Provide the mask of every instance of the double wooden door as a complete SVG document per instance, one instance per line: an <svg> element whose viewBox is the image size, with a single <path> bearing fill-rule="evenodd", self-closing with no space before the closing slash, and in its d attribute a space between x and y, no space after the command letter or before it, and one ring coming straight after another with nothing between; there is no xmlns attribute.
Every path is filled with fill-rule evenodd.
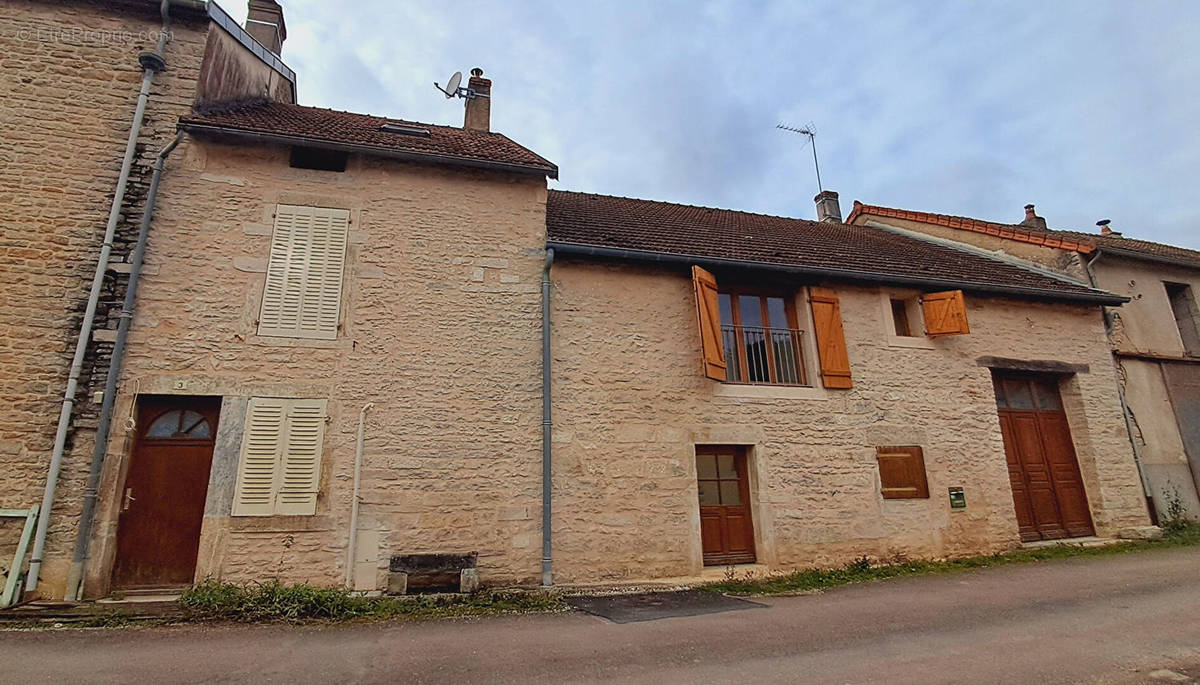
<svg viewBox="0 0 1200 685"><path fill-rule="evenodd" d="M1094 535L1094 530L1087 499L1067 420L1062 405L1056 377L1050 376L997 374L994 379L1000 422L1021 540L1029 541Z"/></svg>
<svg viewBox="0 0 1200 685"><path fill-rule="evenodd" d="M704 565L718 565L752 563L756 560L753 523L751 514L746 457L743 449L735 447L699 447L696 456L703 561Z"/></svg>
<svg viewBox="0 0 1200 685"><path fill-rule="evenodd" d="M139 402L136 442L121 498L121 511L118 523L116 560L113 570L113 586L119 588L155 587L188 585L193 582L219 412L220 397L164 397L145 397Z"/></svg>

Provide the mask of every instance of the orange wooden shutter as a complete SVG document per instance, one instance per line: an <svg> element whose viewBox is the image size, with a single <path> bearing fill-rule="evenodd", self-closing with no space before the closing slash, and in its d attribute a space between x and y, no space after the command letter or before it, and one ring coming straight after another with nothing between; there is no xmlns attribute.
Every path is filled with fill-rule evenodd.
<svg viewBox="0 0 1200 685"><path fill-rule="evenodd" d="M926 332L928 336L933 337L966 334L970 332L967 320L964 296L961 290L924 294L921 299Z"/></svg>
<svg viewBox="0 0 1200 685"><path fill-rule="evenodd" d="M706 377L721 381L726 381L726 364L723 349L717 285L715 277L707 271L697 266L693 266L692 271L700 337L700 347L703 372Z"/></svg>
<svg viewBox="0 0 1200 685"><path fill-rule="evenodd" d="M814 323L814 329L824 388L849 388L853 386L847 348L844 335L838 296L832 289L813 287L810 291L810 301Z"/></svg>
<svg viewBox="0 0 1200 685"><path fill-rule="evenodd" d="M916 446L894 446L892 447L877 447L877 455L883 499L928 498L929 494L922 447Z"/></svg>

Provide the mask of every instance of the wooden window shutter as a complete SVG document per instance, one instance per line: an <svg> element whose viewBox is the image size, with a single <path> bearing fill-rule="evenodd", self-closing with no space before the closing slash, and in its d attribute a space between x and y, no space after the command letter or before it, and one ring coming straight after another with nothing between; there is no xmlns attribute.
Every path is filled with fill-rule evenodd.
<svg viewBox="0 0 1200 685"><path fill-rule="evenodd" d="M814 331L817 347L823 384L827 388L849 388L853 386L847 348L844 335L838 296L832 289L813 287L810 291L810 302L814 323Z"/></svg>
<svg viewBox="0 0 1200 685"><path fill-rule="evenodd" d="M715 276L698 266L693 266L692 271L700 337L701 358L704 375L709 378L720 381L726 381L726 364L723 346L717 284Z"/></svg>
<svg viewBox="0 0 1200 685"><path fill-rule="evenodd" d="M884 499L928 498L929 494L922 448L917 446L889 447L877 447L877 457L879 469L882 495Z"/></svg>
<svg viewBox="0 0 1200 685"><path fill-rule="evenodd" d="M232 516L312 515L316 509L327 404L326 400L262 398L252 398L249 403L232 511Z"/></svg>
<svg viewBox="0 0 1200 685"><path fill-rule="evenodd" d="M265 516L274 514L279 464L283 447L288 401L270 398L251 398L248 407L232 511L232 516Z"/></svg>
<svg viewBox="0 0 1200 685"><path fill-rule="evenodd" d="M339 320L348 232L349 214L348 210L285 205L277 205L276 214L258 329L258 335L316 339L336 339Z"/></svg>
<svg viewBox="0 0 1200 685"><path fill-rule="evenodd" d="M940 292L924 294L921 299L926 332L929 337L968 334L970 331L967 319L964 296L961 290Z"/></svg>
<svg viewBox="0 0 1200 685"><path fill-rule="evenodd" d="M286 440L280 471L279 487L276 503L276 513L282 515L315 515L320 476L320 464L322 455L327 403L323 400L292 400L288 409Z"/></svg>

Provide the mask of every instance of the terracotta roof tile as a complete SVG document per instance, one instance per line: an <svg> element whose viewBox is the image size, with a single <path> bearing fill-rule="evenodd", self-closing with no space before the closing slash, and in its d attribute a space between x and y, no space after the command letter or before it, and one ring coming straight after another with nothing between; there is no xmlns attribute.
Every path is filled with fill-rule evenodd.
<svg viewBox="0 0 1200 685"><path fill-rule="evenodd" d="M973 283L982 292L1016 288L1044 297L1089 299L1098 296L1119 300L1110 294L1000 260L932 242L871 228L645 200L552 190L548 194L547 213L548 241L552 244L598 247L755 262L807 268L832 273L845 272L849 280L855 272L872 274L879 283L889 279L961 283L967 291Z"/></svg>
<svg viewBox="0 0 1200 685"><path fill-rule="evenodd" d="M1092 253L1097 249L1118 251L1143 258L1200 267L1200 251L1159 243L1118 236L1038 228L1015 224L1005 224L949 215L907 210L864 204L856 201L846 223L853 223L859 216L866 215L896 218L966 230L992 235L1011 240L1084 253Z"/></svg>
<svg viewBox="0 0 1200 685"><path fill-rule="evenodd" d="M479 162L510 166L557 177L557 166L501 134L413 122L319 108L264 101L225 104L199 109L179 122L182 127L213 127L227 131L272 134L325 142L376 148L383 152L407 153L417 157L425 155L461 160L468 164ZM419 136L383 131L380 127L387 123L400 124L428 130L429 136Z"/></svg>

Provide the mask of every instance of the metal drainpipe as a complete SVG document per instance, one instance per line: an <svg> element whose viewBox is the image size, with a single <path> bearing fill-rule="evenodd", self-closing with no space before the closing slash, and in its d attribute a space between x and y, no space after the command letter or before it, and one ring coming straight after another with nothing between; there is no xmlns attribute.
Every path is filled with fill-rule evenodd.
<svg viewBox="0 0 1200 685"><path fill-rule="evenodd" d="M162 54L169 38L169 0L162 0L160 8L163 22L156 51L139 54L139 63L143 68L143 77L109 216L73 357L63 398L37 526L25 590L33 592L37 587L52 508L65 450L65 445L70 426L78 385L105 276L133 162L154 75L166 67Z"/></svg>
<svg viewBox="0 0 1200 685"><path fill-rule="evenodd" d="M550 298L551 290L550 270L554 259L554 249L547 247L542 278L542 403L543 407L542 428L542 585L547 587L552 586L552 520L551 516L552 490L552 430L551 407L551 318Z"/></svg>
<svg viewBox="0 0 1200 685"><path fill-rule="evenodd" d="M76 536L73 562L69 573L66 594L66 600L78 600L82 594L82 577L90 546L92 524L98 499L98 488L107 447L123 357L134 309L152 217L166 158L183 139L184 133L179 133L157 156L151 182L146 199L136 245L133 253L129 279L107 374L80 521Z"/></svg>
<svg viewBox="0 0 1200 685"><path fill-rule="evenodd" d="M1136 439L1132 413L1127 404L1119 359L1113 354L1114 373L1117 381L1118 395L1123 415L1145 499L1148 512L1154 520L1156 518L1150 484L1143 465L1143 455ZM1097 248L1096 255L1084 262L1085 268L1090 283L1093 288L1098 288L1093 268L1094 263L1102 256L1103 252ZM1106 307L1102 306L1102 313L1107 331L1110 335L1113 330L1113 322L1111 314Z"/></svg>
<svg viewBox="0 0 1200 685"><path fill-rule="evenodd" d="M362 461L364 448L365 420L366 413L375 405L371 402L367 402L360 411L357 436L353 477L352 503L349 532L346 567L344 583L347 590L352 589L353 570L360 503L360 482Z"/></svg>

